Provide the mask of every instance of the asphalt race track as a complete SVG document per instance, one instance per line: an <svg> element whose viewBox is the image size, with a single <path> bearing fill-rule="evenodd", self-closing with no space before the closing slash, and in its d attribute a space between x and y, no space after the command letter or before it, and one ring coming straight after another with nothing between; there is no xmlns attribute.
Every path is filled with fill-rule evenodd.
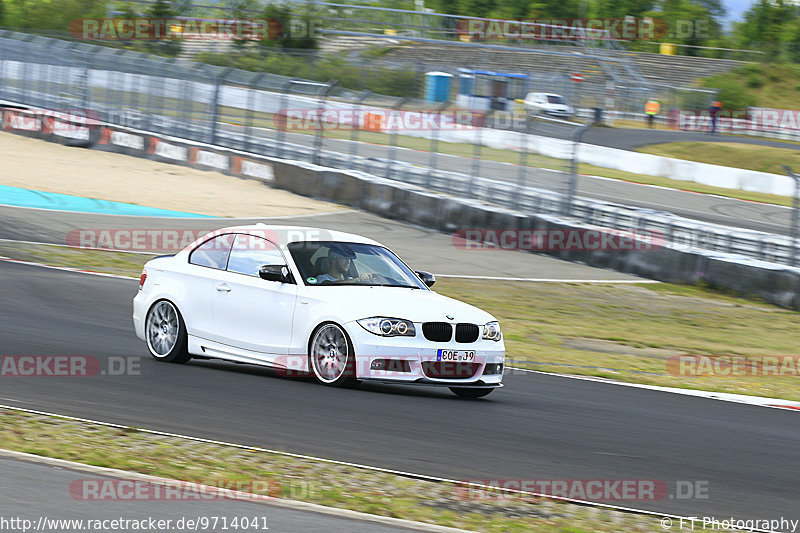
<svg viewBox="0 0 800 533"><path fill-rule="evenodd" d="M137 281L107 278L0 262L0 355L93 355L103 363L110 357L140 357L141 375L103 375L81 378L1 378L0 403L88 418L455 479L633 479L664 480L673 496L655 501L618 501L610 503L671 514L749 519L798 518L796 495L798 469L795 453L800 434L794 412L717 401L547 375L511 372L505 379L506 386L483 401L461 401L445 389L364 384L357 391L326 388L307 380L279 378L267 369L214 361L194 361L182 366L155 362L133 332L130 314ZM59 214L18 210L15 216L33 221L25 237L11 223L10 209L3 209L0 227L17 238L45 241L48 235L31 228L48 228ZM708 499L676 499L678 480L708 487ZM420 229L394 228L398 243ZM427 242L406 241L405 248L429 251ZM512 258L536 255L506 253Z"/></svg>

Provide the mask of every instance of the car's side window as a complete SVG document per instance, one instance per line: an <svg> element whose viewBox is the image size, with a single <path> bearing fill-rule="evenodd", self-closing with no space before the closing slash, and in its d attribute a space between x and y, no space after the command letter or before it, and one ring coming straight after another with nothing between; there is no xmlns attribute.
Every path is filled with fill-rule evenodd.
<svg viewBox="0 0 800 533"><path fill-rule="evenodd" d="M238 234L234 243L228 263L227 270L233 272L254 276L258 276L260 267L264 265L285 265L286 261L276 244L266 239L257 236L242 234Z"/></svg>
<svg viewBox="0 0 800 533"><path fill-rule="evenodd" d="M226 267L234 238L234 234L223 234L206 241L191 252L189 259L191 264L224 270Z"/></svg>

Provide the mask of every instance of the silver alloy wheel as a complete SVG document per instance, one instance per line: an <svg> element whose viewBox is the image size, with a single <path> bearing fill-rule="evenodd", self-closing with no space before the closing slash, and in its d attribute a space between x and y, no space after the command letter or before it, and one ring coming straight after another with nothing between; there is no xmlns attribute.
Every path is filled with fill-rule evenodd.
<svg viewBox="0 0 800 533"><path fill-rule="evenodd" d="M146 324L146 333L147 343L152 354L156 357L166 357L172 352L178 342L179 334L179 320L177 312L174 306L169 301L160 301L149 312Z"/></svg>
<svg viewBox="0 0 800 533"><path fill-rule="evenodd" d="M333 383L341 378L347 369L348 355L349 351L347 339L341 328L334 324L327 324L316 331L311 344L311 356L313 371L317 378L324 383Z"/></svg>

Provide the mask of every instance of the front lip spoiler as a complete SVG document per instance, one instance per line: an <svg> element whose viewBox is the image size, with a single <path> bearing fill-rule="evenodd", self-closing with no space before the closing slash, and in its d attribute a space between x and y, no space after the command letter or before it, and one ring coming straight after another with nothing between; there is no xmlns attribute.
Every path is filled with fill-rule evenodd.
<svg viewBox="0 0 800 533"><path fill-rule="evenodd" d="M359 378L360 381L366 382L399 385L420 385L446 387L469 388L501 388L505 386L501 383L485 383L481 381L466 383L444 383L440 381L433 381L423 377L413 381L408 381L394 380L382 378Z"/></svg>

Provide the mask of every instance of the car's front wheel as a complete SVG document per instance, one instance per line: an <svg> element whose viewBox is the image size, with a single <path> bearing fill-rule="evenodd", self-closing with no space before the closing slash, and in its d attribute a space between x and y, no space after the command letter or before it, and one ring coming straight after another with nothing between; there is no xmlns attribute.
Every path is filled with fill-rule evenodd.
<svg viewBox="0 0 800 533"><path fill-rule="evenodd" d="M167 300L160 300L151 307L147 314L145 322L145 334L148 348L152 356L159 360L168 362L183 363L192 358L188 351L186 329L181 316L174 304Z"/></svg>
<svg viewBox="0 0 800 533"><path fill-rule="evenodd" d="M318 327L312 335L309 347L310 366L315 377L320 383L336 387L351 386L356 385L355 357L351 342L342 327L334 323L325 323Z"/></svg>
<svg viewBox="0 0 800 533"><path fill-rule="evenodd" d="M495 388L477 388L455 387L450 387L451 391L458 396L464 398L480 398L486 396L492 392Z"/></svg>

